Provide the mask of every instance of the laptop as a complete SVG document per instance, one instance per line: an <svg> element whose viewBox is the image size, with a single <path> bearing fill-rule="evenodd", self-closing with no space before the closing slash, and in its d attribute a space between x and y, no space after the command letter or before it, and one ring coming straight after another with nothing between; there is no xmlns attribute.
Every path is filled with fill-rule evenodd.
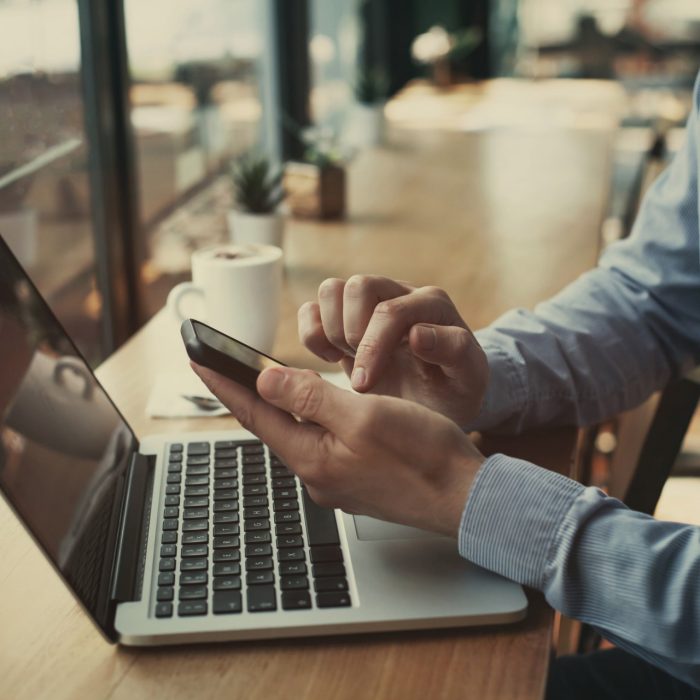
<svg viewBox="0 0 700 700"><path fill-rule="evenodd" d="M0 241L0 492L83 608L109 641L133 646L481 625L518 621L526 614L527 600L520 586L468 563L458 555L455 541L431 533L318 507L295 475L256 436L241 430L136 436L4 242Z"/></svg>

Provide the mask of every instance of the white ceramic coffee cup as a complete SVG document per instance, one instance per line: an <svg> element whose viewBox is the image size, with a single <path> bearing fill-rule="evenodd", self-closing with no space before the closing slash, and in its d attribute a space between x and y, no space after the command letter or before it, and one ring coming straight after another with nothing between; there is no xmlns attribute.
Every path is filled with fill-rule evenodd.
<svg viewBox="0 0 700 700"><path fill-rule="evenodd" d="M192 254L192 282L181 283L172 289L167 300L168 307L179 321L188 317L182 309L186 296L198 297L198 310L191 315L221 331L266 353L270 353L274 343L278 322L282 275L282 250L276 246L224 244L203 249Z"/></svg>

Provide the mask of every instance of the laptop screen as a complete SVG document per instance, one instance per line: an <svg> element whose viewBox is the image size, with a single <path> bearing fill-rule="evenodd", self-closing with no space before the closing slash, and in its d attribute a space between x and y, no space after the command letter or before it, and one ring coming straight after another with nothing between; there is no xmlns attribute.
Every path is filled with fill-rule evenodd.
<svg viewBox="0 0 700 700"><path fill-rule="evenodd" d="M84 606L106 634L110 637L108 578L111 570L117 517L115 495L136 442L131 430L98 383L87 365L3 241L0 238L0 489Z"/></svg>

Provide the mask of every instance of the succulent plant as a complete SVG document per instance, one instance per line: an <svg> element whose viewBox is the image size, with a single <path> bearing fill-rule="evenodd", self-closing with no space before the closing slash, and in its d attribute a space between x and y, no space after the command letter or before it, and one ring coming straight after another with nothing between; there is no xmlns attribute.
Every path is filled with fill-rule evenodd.
<svg viewBox="0 0 700 700"><path fill-rule="evenodd" d="M242 211L254 214L268 214L273 213L284 198L285 194L281 183L282 179L282 173L273 171L270 161L264 156L250 154L233 162L231 168L231 179L233 186L236 206Z"/></svg>

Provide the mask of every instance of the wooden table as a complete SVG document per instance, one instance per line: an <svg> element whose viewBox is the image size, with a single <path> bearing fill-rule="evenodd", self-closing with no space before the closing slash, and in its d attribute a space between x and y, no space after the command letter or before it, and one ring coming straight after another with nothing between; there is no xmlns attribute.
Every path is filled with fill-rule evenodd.
<svg viewBox="0 0 700 700"><path fill-rule="evenodd" d="M529 306L551 294L595 263L608 174L609 133L561 131L549 133L418 134L394 133L389 147L365 153L350 168L350 219L342 223L295 222L289 225L286 241L286 280L277 354L290 364L324 368L297 343L295 315L298 304L312 297L321 279L364 271L446 287L473 327L480 327L514 304ZM521 624L492 628L145 650L123 649L106 645L4 505L0 506L0 698L215 698L439 698L541 698L548 663L553 615L539 594L532 594L529 615ZM231 419L151 420L144 416L144 408L156 371L185 363L174 323L162 313L101 367L99 376L138 433L231 427ZM573 431L562 431L509 442L505 448L562 471L569 471Z"/></svg>

